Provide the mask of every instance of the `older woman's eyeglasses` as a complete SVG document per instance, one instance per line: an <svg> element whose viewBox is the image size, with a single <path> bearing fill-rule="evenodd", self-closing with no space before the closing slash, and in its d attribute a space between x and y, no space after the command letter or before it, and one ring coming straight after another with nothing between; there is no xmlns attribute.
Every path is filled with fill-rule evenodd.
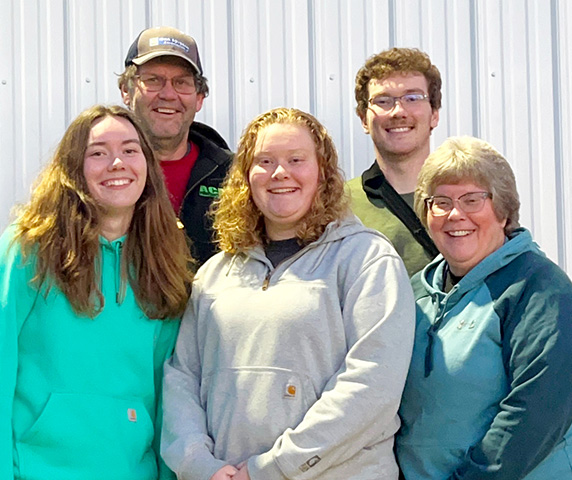
<svg viewBox="0 0 572 480"><path fill-rule="evenodd" d="M151 74L142 74L135 76L139 83L146 91L153 92L161 91L166 85L167 81L171 82L173 89L180 94L191 94L196 91L195 86L194 78L190 75L174 77L170 79L159 75Z"/></svg>
<svg viewBox="0 0 572 480"><path fill-rule="evenodd" d="M425 202L429 211L431 211L433 216L444 216L449 214L455 205L466 213L476 213L482 210L487 199L492 197L492 193L488 192L469 192L462 195L456 200L446 196L432 196L425 199Z"/></svg>
<svg viewBox="0 0 572 480"><path fill-rule="evenodd" d="M397 101L398 101L403 108L412 108L420 104L429 99L428 95L421 93L410 93L400 96L390 96L382 95L373 97L368 100L371 106L375 106L384 111L389 111L393 109Z"/></svg>

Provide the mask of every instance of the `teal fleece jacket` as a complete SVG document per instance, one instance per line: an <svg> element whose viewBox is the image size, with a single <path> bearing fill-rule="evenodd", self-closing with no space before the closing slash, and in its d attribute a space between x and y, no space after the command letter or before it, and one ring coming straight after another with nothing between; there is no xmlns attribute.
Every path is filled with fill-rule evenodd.
<svg viewBox="0 0 572 480"><path fill-rule="evenodd" d="M410 283L402 261L383 235L367 228L353 216L342 222L329 223L323 236L274 267L260 246L235 255L218 253L199 270L193 286L192 300L184 316L174 357L165 365L164 416L162 455L181 480L207 480L226 463L247 461L251 480L315 479L328 480L398 480L398 471L393 452L393 437L399 426L397 412L409 363L413 339L414 305Z"/></svg>
<svg viewBox="0 0 572 480"><path fill-rule="evenodd" d="M527 229L517 229L502 247L482 260L447 293L442 290L446 261L440 256L412 280L417 304L417 329L412 361L400 412L404 424L396 439L398 461L406 480L568 480L572 479L572 324L572 284L566 274L539 251Z"/></svg>
<svg viewBox="0 0 572 480"><path fill-rule="evenodd" d="M51 480L152 480L175 477L158 459L159 403L163 363L172 351L180 322L149 320L139 308L128 284L122 304L116 301L121 285L119 270L122 239L111 242L101 239L101 279L105 305L103 311L93 319L76 315L65 296L54 286L45 294L46 288L37 289L30 281L35 274L35 259L32 255L23 263L19 242L13 242L14 227L10 227L0 238L0 467L0 479Z"/></svg>

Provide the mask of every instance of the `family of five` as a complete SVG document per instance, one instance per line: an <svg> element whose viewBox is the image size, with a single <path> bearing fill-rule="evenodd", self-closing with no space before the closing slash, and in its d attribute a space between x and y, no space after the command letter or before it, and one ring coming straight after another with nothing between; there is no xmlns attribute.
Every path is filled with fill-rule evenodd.
<svg viewBox="0 0 572 480"><path fill-rule="evenodd" d="M144 29L129 48L119 86L125 106L92 106L73 120L35 186L29 202L15 209L14 220L0 238L0 478L17 480L352 480L520 480L572 479L572 284L566 273L547 258L519 222L519 201L515 177L507 160L487 142L471 137L452 137L430 154L430 135L440 119L441 76L426 54L415 49L393 48L369 58L356 76L357 115L374 145L375 161L361 176L344 184L334 143L323 125L311 114L292 108L275 108L257 116L245 128L234 156L218 132L193 120L209 92L195 40L172 27Z"/></svg>

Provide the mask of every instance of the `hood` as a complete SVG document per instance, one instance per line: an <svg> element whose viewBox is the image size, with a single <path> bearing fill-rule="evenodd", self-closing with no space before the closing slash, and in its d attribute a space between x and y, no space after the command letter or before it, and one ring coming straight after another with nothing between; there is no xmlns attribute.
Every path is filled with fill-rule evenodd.
<svg viewBox="0 0 572 480"><path fill-rule="evenodd" d="M194 135L198 135L209 141L213 143L217 146L226 150L230 150L228 144L218 132L213 128L207 125L200 122L195 121L191 124L190 131L190 135L191 139Z"/></svg>
<svg viewBox="0 0 572 480"><path fill-rule="evenodd" d="M309 245L318 245L339 240L362 232L367 231L383 238L387 239L384 235L377 231L365 227L358 217L352 214L350 214L343 219L332 222L326 226L324 233L320 237L319 239Z"/></svg>
<svg viewBox="0 0 572 480"><path fill-rule="evenodd" d="M353 251L347 248L343 249L343 256L339 256L338 242L354 236L364 237L358 239L354 244L357 249L369 244L368 239L372 240L374 236L384 239L385 249L391 253L390 242L380 232L365 227L356 216L350 214L342 219L332 222L327 225L323 234L315 241L305 246L295 254L285 259L275 266L270 261L266 256L263 245L258 245L234 254L221 252L210 259L200 268L195 278L195 282L203 282L207 279L211 280L217 276L208 270L221 268L220 273L226 276L234 275L245 278L255 276L254 282L261 281L261 287L266 289L271 279L281 275L295 263L297 271L309 275L313 272L328 265L332 262L336 263L349 261L353 255ZM264 264L263 270L249 264ZM205 287L206 283L202 283L203 288L211 288ZM297 262L303 256L303 261Z"/></svg>
<svg viewBox="0 0 572 480"><path fill-rule="evenodd" d="M288 264L300 256L305 252L311 249L331 243L357 234L363 232L368 232L385 239L389 242L385 236L378 231L365 227L357 216L350 214L342 219L331 222L327 225L322 235L315 241L307 245L298 252L282 264ZM238 254L239 255L245 255L266 263L270 269L273 269L272 265L265 255L263 246L259 245Z"/></svg>

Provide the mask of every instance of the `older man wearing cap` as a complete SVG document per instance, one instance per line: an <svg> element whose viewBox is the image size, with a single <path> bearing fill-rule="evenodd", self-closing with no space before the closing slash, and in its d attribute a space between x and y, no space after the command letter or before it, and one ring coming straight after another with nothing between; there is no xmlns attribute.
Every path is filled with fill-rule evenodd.
<svg viewBox="0 0 572 480"><path fill-rule="evenodd" d="M193 38L172 27L157 27L143 30L131 45L125 60L125 69L118 81L124 103L137 114L148 136L161 163L173 206L192 243L192 252L199 265L208 259L215 251L212 234L212 222L206 214L213 200L218 197L218 192L232 159L232 154L223 138L212 128L193 120L200 110L209 90L203 71L196 42Z"/></svg>

